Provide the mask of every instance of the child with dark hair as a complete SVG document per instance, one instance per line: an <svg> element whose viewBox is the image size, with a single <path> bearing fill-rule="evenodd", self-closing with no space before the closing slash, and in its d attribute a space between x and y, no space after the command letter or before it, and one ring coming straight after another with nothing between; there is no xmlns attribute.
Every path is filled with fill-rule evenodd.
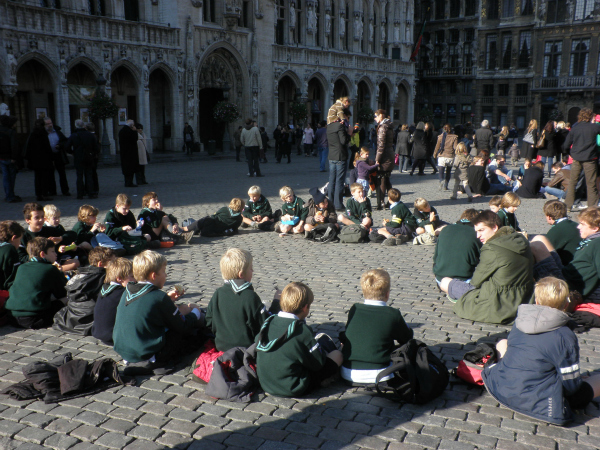
<svg viewBox="0 0 600 450"><path fill-rule="evenodd" d="M105 217L106 232L107 236L114 240L122 243L128 254L136 254L148 248L159 248L160 242L151 240L150 234L142 234L141 229L136 232L138 225L134 216L130 209L132 204L131 199L125 194L122 193L117 195L114 207L108 211Z"/></svg>
<svg viewBox="0 0 600 450"><path fill-rule="evenodd" d="M502 196L498 195L494 195L489 201L488 203L489 207L490 210L497 214L500 209L500 206L502 202Z"/></svg>
<svg viewBox="0 0 600 450"><path fill-rule="evenodd" d="M517 219L515 213L517 209L520 205L521 201L518 195L512 192L508 192L503 195L500 207L497 213L500 219L503 226L508 226L512 227L515 231L520 232L521 230Z"/></svg>
<svg viewBox="0 0 600 450"><path fill-rule="evenodd" d="M180 227L175 216L163 212L156 192L147 192L142 199L142 209L138 216L138 220L143 219L142 233L150 235L152 240L160 240L163 238L171 240L175 243L189 243L194 234L192 230L185 227Z"/></svg>
<svg viewBox="0 0 600 450"><path fill-rule="evenodd" d="M561 260L563 266L568 265L573 259L576 251L579 246L581 239L577 223L569 219L565 203L557 200L550 200L544 204L543 210L546 220L551 226L546 236L556 251Z"/></svg>
<svg viewBox="0 0 600 450"><path fill-rule="evenodd" d="M8 298L8 290L16 274L16 269L21 263L19 259L18 249L20 245L24 230L18 222L10 221L0 222L0 297ZM1 294L3 290L6 294Z"/></svg>
<svg viewBox="0 0 600 450"><path fill-rule="evenodd" d="M29 261L29 256L27 252L27 244L36 237L40 236L44 223L44 211L43 206L38 203L26 203L23 209L24 219L27 225L24 231L19 248L19 257L21 262L25 263ZM50 240L54 242L54 238Z"/></svg>

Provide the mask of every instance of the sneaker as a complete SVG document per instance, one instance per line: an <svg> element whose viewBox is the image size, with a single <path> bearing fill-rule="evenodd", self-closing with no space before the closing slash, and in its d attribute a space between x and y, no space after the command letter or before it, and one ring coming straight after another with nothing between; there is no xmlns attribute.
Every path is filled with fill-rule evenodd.
<svg viewBox="0 0 600 450"><path fill-rule="evenodd" d="M194 231L188 231L180 234L180 235L183 239L185 242L185 244L189 244L190 241L194 235Z"/></svg>
<svg viewBox="0 0 600 450"><path fill-rule="evenodd" d="M280 233L281 231L281 226L280 222L277 222L274 226L274 230L275 232Z"/></svg>
<svg viewBox="0 0 600 450"><path fill-rule="evenodd" d="M228 229L223 232L224 236L233 236L234 232L233 229Z"/></svg>
<svg viewBox="0 0 600 450"><path fill-rule="evenodd" d="M383 245L388 246L393 246L397 245L397 242L395 237L388 237L384 242L383 240Z"/></svg>
<svg viewBox="0 0 600 450"><path fill-rule="evenodd" d="M433 245L437 242L437 238L433 235L429 233L423 233L415 238L413 241L413 245Z"/></svg>
<svg viewBox="0 0 600 450"><path fill-rule="evenodd" d="M407 242L411 239L408 235L396 235L395 237L396 241L396 245L401 245Z"/></svg>
<svg viewBox="0 0 600 450"><path fill-rule="evenodd" d="M314 231L309 231L305 230L305 236L304 234L305 239L309 240L313 240L315 235Z"/></svg>
<svg viewBox="0 0 600 450"><path fill-rule="evenodd" d="M259 228L258 223L254 221L253 220L250 226L250 228L255 229L255 230Z"/></svg>

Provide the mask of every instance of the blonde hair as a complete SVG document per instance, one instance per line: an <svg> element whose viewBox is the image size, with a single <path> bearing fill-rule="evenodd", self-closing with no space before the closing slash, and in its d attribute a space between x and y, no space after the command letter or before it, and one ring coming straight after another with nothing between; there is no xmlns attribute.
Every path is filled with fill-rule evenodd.
<svg viewBox="0 0 600 450"><path fill-rule="evenodd" d="M234 212L241 212L244 208L245 204L244 200L243 200L239 198L233 198L230 202L229 204L229 208Z"/></svg>
<svg viewBox="0 0 600 450"><path fill-rule="evenodd" d="M78 213L78 217L77 215L79 221L86 222L89 217L93 216L97 216L100 210L90 205L82 205L79 209Z"/></svg>
<svg viewBox="0 0 600 450"><path fill-rule="evenodd" d="M556 128L558 129L562 129L566 128L566 123L563 121L559 121L557 124Z"/></svg>
<svg viewBox="0 0 600 450"><path fill-rule="evenodd" d="M259 186L255 185L253 186L251 186L248 191L248 195L261 195L261 189Z"/></svg>
<svg viewBox="0 0 600 450"><path fill-rule="evenodd" d="M386 301L390 290L391 282L389 273L383 269L379 268L369 270L361 275L361 286L364 298L370 300L375 300Z"/></svg>
<svg viewBox="0 0 600 450"><path fill-rule="evenodd" d="M421 211L429 207L430 209L430 205L429 203L426 199L422 198L417 198L414 203L414 207L418 210Z"/></svg>
<svg viewBox="0 0 600 450"><path fill-rule="evenodd" d="M457 145L455 152L461 154L465 154L467 153L467 149L466 145L462 142L459 142Z"/></svg>
<svg viewBox="0 0 600 450"><path fill-rule="evenodd" d="M61 212L60 210L57 206L50 204L44 206L43 211L44 209L44 217L49 218L57 218L61 217Z"/></svg>
<svg viewBox="0 0 600 450"><path fill-rule="evenodd" d="M306 305L311 305L314 300L314 295L311 289L306 284L299 282L290 282L284 289L281 295L280 304L282 311L294 314L297 314L303 310Z"/></svg>
<svg viewBox="0 0 600 450"><path fill-rule="evenodd" d="M220 260L220 268L223 279L228 280L239 279L239 272L245 272L252 267L253 259L252 255L249 251L238 248L229 248Z"/></svg>
<svg viewBox="0 0 600 450"><path fill-rule="evenodd" d="M350 186L350 192L353 193L359 190L364 191L364 188L362 184L358 183L352 183Z"/></svg>
<svg viewBox="0 0 600 450"><path fill-rule="evenodd" d="M533 130L538 128L538 125L537 120L533 119L532 119L529 124L528 129L527 127L527 132L529 132Z"/></svg>
<svg viewBox="0 0 600 450"><path fill-rule="evenodd" d="M283 200L283 197L290 195L295 195L293 190L291 187L287 186L283 186L279 191L279 195Z"/></svg>
<svg viewBox="0 0 600 450"><path fill-rule="evenodd" d="M126 206L130 207L132 205L132 201L129 196L123 193L121 193L117 195L115 203L116 206Z"/></svg>
<svg viewBox="0 0 600 450"><path fill-rule="evenodd" d="M561 310L564 310L568 302L569 290L567 283L563 280L553 277L545 277L536 283L534 292L535 298L537 304Z"/></svg>
<svg viewBox="0 0 600 450"><path fill-rule="evenodd" d="M106 269L105 283L118 282L117 279L125 280L133 275L133 263L129 259L120 257L112 260L107 264Z"/></svg>
<svg viewBox="0 0 600 450"><path fill-rule="evenodd" d="M166 257L154 251L147 250L135 256L133 263L133 272L134 278L138 281L148 281L151 274L159 271L168 264Z"/></svg>
<svg viewBox="0 0 600 450"><path fill-rule="evenodd" d="M516 207L520 206L521 202L521 200L519 196L515 193L511 192L506 192L503 196L500 204L500 208L512 207Z"/></svg>

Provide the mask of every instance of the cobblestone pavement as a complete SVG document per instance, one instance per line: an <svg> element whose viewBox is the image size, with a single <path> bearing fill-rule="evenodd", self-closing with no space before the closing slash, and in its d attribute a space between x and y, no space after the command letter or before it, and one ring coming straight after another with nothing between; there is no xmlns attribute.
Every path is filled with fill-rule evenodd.
<svg viewBox="0 0 600 450"><path fill-rule="evenodd" d="M300 448L439 449L593 449L600 445L600 411L593 404L569 426L562 428L535 421L500 406L487 392L458 383L450 385L441 397L424 406L400 405L338 382L307 397L295 399L262 395L251 404L217 401L204 395L204 387L186 377L185 367L175 373L160 377L139 377L137 387L114 388L93 396L47 405L40 401L19 402L0 395L0 448L115 449L201 448L292 449ZM164 250L169 260L167 285L180 282L189 289L184 299L206 306L214 290L222 284L218 260L228 247L237 246L250 250L254 257L254 287L264 301L269 301L276 287L282 288L291 280L303 281L311 287L316 297L308 322L316 332L326 332L336 338L346 323L346 314L353 303L361 300L359 278L366 268L385 267L393 278L390 304L402 310L417 339L425 341L451 369L475 341L492 341L505 336L510 327L471 322L454 316L451 303L438 292L431 272L433 247L407 245L388 247L376 244L351 245L311 243L296 237L281 238L275 233L245 231L232 238L193 238L190 245ZM248 187L257 181L275 208L282 206L277 191L284 184L292 186L298 195L308 201L308 188L326 183L327 173L319 173L317 159L293 156L292 165L269 163L261 166L266 178L246 178L247 165L230 160L178 162L151 165L146 169L150 186L125 189L133 197L135 213L139 210L143 193L151 189L158 192L165 209L180 218L198 218L215 211L235 196L245 198ZM22 380L21 368L32 361L49 359L66 352L88 360L109 357L120 360L117 354L91 337L80 338L53 330L25 331L0 327L0 388ZM437 176L412 177L394 172L391 182L403 192L403 200L410 206L417 196L428 198L445 221L455 221L468 205L464 196L457 202L448 201L449 193L438 191ZM103 215L113 204L116 194L124 190L119 167L100 169L101 198L93 201ZM541 212L543 200L525 200L517 212L522 228L534 235L548 229ZM582 373L600 368L600 358L593 353L600 344L600 332L593 331L580 335ZM58 196L54 202L62 211L64 226L73 226L80 200ZM31 172L17 175L17 193L32 202L33 196ZM21 205L1 204L0 218L22 221ZM390 211L374 212L378 224ZM487 207L487 198L472 204L481 209ZM74 172L68 172L70 182L74 189Z"/></svg>

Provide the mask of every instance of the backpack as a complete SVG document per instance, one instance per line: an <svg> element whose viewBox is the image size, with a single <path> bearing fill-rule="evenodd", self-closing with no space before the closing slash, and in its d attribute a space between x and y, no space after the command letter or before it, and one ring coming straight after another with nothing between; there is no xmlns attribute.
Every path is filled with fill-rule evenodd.
<svg viewBox="0 0 600 450"><path fill-rule="evenodd" d="M328 243L337 240L338 232L336 227L332 224L319 224L313 228L314 234L313 241L323 243Z"/></svg>
<svg viewBox="0 0 600 450"><path fill-rule="evenodd" d="M256 343L249 348L235 347L225 352L215 360L213 370L205 390L205 394L212 397L229 401L250 402L252 394L259 388L258 377L256 371Z"/></svg>
<svg viewBox="0 0 600 450"><path fill-rule="evenodd" d="M484 368L494 364L497 362L497 351L494 346L486 343L479 343L473 351L466 352L463 358L459 363L457 368L453 369L452 374L468 383L483 386L482 372Z"/></svg>
<svg viewBox="0 0 600 450"><path fill-rule="evenodd" d="M368 233L366 229L360 225L354 225L346 226L342 228L339 234L340 243L361 243L366 242L368 237Z"/></svg>
<svg viewBox="0 0 600 450"><path fill-rule="evenodd" d="M412 338L405 344L392 352L391 357L392 365L378 374L375 386L378 394L398 402L418 404L424 404L437 397L444 391L449 381L449 373L446 367L429 349L426 344ZM392 373L394 377L386 381L380 381Z"/></svg>

